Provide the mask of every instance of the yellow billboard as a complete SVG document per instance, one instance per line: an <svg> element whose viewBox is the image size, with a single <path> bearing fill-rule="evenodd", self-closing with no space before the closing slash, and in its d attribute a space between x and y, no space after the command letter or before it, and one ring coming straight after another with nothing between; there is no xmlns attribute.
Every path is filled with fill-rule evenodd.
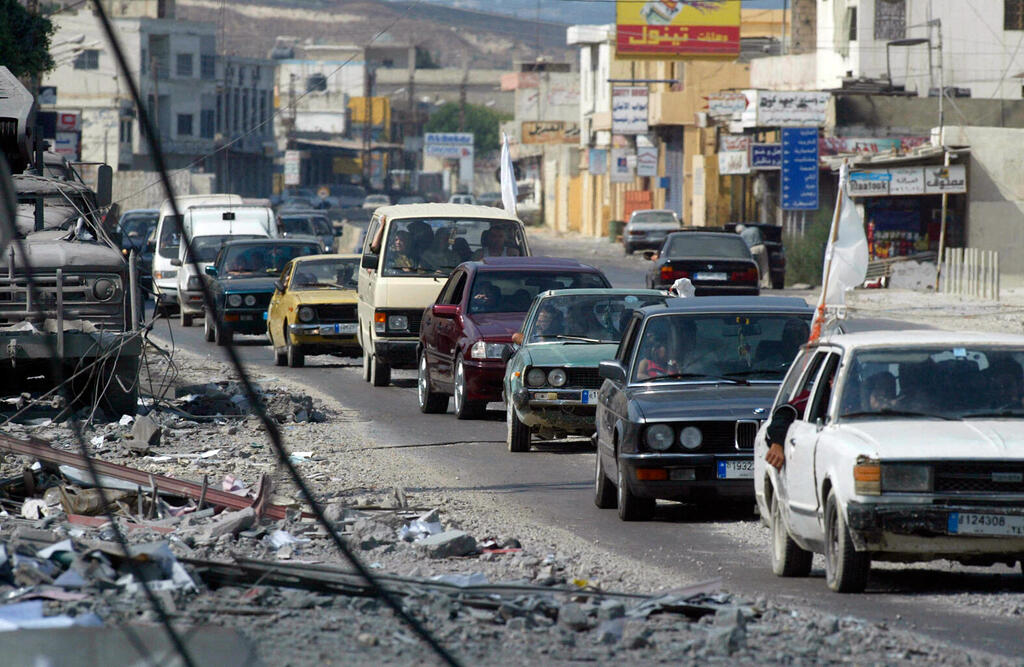
<svg viewBox="0 0 1024 667"><path fill-rule="evenodd" d="M617 56L622 57L649 57L668 58L692 56L705 57L723 56L734 57L740 53L740 19L741 1L735 0L617 0Z"/></svg>

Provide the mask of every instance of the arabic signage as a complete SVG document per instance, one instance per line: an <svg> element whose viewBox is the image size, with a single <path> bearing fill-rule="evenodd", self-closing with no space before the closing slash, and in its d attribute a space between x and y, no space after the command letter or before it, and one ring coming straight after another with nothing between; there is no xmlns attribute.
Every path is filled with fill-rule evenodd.
<svg viewBox="0 0 1024 667"><path fill-rule="evenodd" d="M646 87L612 87L612 133L617 134L643 134L648 132L648 91Z"/></svg>
<svg viewBox="0 0 1024 667"><path fill-rule="evenodd" d="M579 142L580 133L578 123L563 121L528 121L522 123L521 140L523 144L574 144Z"/></svg>
<svg viewBox="0 0 1024 667"><path fill-rule="evenodd" d="M966 165L952 165L948 167L939 166L899 168L856 171L850 173L849 192L852 196L915 196L939 194L966 194Z"/></svg>
<svg viewBox="0 0 1024 667"><path fill-rule="evenodd" d="M819 92L795 92L757 91L756 124L763 127L820 127L826 123L826 112L830 94Z"/></svg>
<svg viewBox="0 0 1024 667"><path fill-rule="evenodd" d="M776 143L760 144L755 143L751 145L750 156L750 166L752 169L769 170L780 169L782 162L782 153L781 144Z"/></svg>
<svg viewBox="0 0 1024 667"><path fill-rule="evenodd" d="M604 149L599 149L591 148L589 151L589 162L588 166L590 175L602 175L607 173L608 150Z"/></svg>
<svg viewBox="0 0 1024 667"><path fill-rule="evenodd" d="M658 175L658 148L651 146L637 146L636 153L637 176L644 177L653 177Z"/></svg>
<svg viewBox="0 0 1024 667"><path fill-rule="evenodd" d="M863 138L822 136L819 141L819 151L821 155L836 155L848 153L874 154L892 151L902 153L922 145L930 143L930 137L914 136L891 138Z"/></svg>
<svg viewBox="0 0 1024 667"><path fill-rule="evenodd" d="M284 185L300 185L300 170L301 152L296 150L286 150L284 157Z"/></svg>
<svg viewBox="0 0 1024 667"><path fill-rule="evenodd" d="M784 127L781 131L781 209L786 210L817 210L819 206L818 196L819 192L818 175L818 130L814 128L794 128Z"/></svg>
<svg viewBox="0 0 1024 667"><path fill-rule="evenodd" d="M750 136L741 134L737 135L727 134L721 134L719 137L719 152L748 151L750 147L751 141Z"/></svg>
<svg viewBox="0 0 1024 667"><path fill-rule="evenodd" d="M610 182L615 183L628 183L633 181L634 177L630 159L631 155L629 150L620 148L613 148L611 151L611 163Z"/></svg>
<svg viewBox="0 0 1024 667"><path fill-rule="evenodd" d="M425 133L425 144L444 145L473 146L473 133Z"/></svg>
<svg viewBox="0 0 1024 667"><path fill-rule="evenodd" d="M705 96L708 103L708 114L715 117L728 117L735 113L741 113L747 109L747 98L742 92L723 92Z"/></svg>
<svg viewBox="0 0 1024 667"><path fill-rule="evenodd" d="M748 174L750 170L747 151L725 151L718 153L719 167L719 174L724 175Z"/></svg>
<svg viewBox="0 0 1024 667"><path fill-rule="evenodd" d="M732 0L617 0L616 41L617 55L638 57L649 56L738 56L740 43L740 3Z"/></svg>
<svg viewBox="0 0 1024 667"><path fill-rule="evenodd" d="M444 159L460 159L471 158L473 154L473 133L426 133L424 140L424 155Z"/></svg>

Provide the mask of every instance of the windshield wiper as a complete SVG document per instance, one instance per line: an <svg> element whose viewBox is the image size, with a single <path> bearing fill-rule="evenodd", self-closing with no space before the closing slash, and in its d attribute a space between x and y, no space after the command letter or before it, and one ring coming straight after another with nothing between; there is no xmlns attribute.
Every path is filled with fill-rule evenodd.
<svg viewBox="0 0 1024 667"><path fill-rule="evenodd" d="M565 340L581 342L588 343L598 343L603 342L599 339L579 336L568 335L562 334L558 334L553 337L560 340Z"/></svg>
<svg viewBox="0 0 1024 667"><path fill-rule="evenodd" d="M1024 409L1018 408L1016 409L1010 408L1002 410L990 410L973 412L961 413L960 416L961 419L971 418L992 417L1024 417Z"/></svg>
<svg viewBox="0 0 1024 667"><path fill-rule="evenodd" d="M645 378L645 381L655 381L665 379L711 379L739 385L750 385L749 381L742 379L702 373L672 373Z"/></svg>
<svg viewBox="0 0 1024 667"><path fill-rule="evenodd" d="M938 414L925 412L902 410L883 409L874 411L862 411L847 413L840 415L841 418L863 417L870 416L895 416L922 417L938 419L950 421L955 421L960 418Z"/></svg>

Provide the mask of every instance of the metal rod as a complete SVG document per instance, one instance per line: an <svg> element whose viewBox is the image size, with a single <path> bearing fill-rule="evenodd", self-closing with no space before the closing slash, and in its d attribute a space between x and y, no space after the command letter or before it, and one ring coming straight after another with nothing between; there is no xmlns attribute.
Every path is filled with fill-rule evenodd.
<svg viewBox="0 0 1024 667"><path fill-rule="evenodd" d="M56 333L58 357L62 362L64 358L65 346L63 320L63 270L58 268L56 272L56 309L57 329Z"/></svg>
<svg viewBox="0 0 1024 667"><path fill-rule="evenodd" d="M140 319L140 315L138 307L138 280L136 262L136 252L133 248L129 255L129 287L131 291L130 296L131 317L132 319L130 326L132 331L138 331L138 327Z"/></svg>
<svg viewBox="0 0 1024 667"><path fill-rule="evenodd" d="M941 264L945 247L946 227L946 222L948 203L948 193L943 192L942 197L940 227L940 234L937 258L936 290L938 290L941 271ZM947 149L944 153L944 168L948 169L950 165L950 153Z"/></svg>

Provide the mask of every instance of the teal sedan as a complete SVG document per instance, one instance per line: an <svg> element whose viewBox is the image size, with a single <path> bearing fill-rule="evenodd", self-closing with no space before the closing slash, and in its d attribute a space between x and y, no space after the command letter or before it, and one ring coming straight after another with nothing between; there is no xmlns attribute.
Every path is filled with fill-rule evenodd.
<svg viewBox="0 0 1024 667"><path fill-rule="evenodd" d="M546 291L537 295L525 320L521 332L513 337L517 346L507 364L503 387L507 408L507 444L511 452L529 451L533 434L542 439L556 439L574 435L591 436L594 432L597 395L603 381L598 372L599 362L613 358L625 326L636 309L665 302L669 297L661 291L630 289L575 289Z"/></svg>

